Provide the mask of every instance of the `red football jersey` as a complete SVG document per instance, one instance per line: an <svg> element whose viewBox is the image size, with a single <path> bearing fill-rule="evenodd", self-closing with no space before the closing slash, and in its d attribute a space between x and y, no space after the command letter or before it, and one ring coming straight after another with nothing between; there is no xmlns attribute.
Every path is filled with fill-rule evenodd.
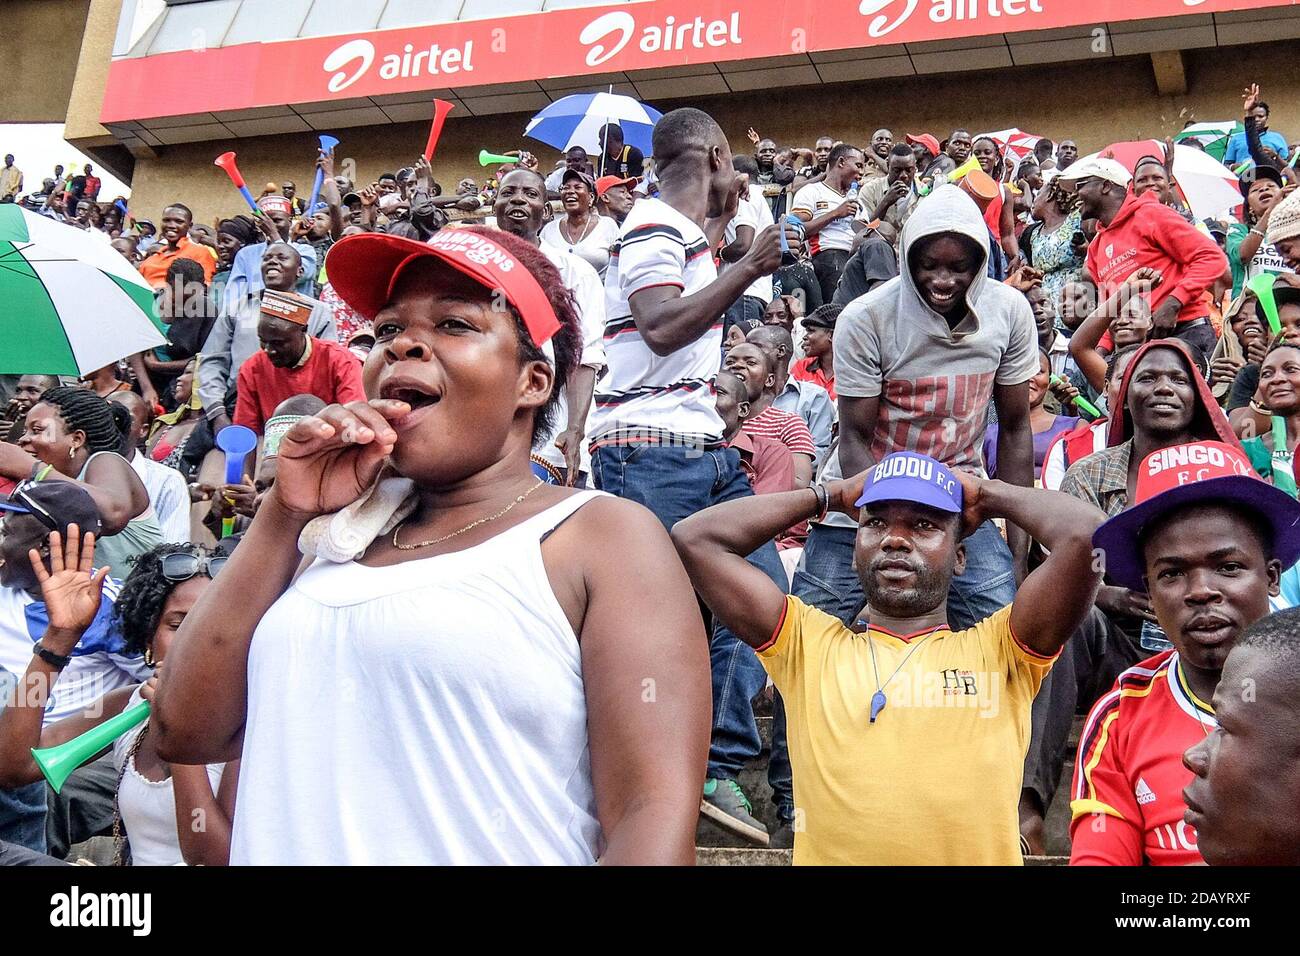
<svg viewBox="0 0 1300 956"><path fill-rule="evenodd" d="M1217 728L1212 709L1192 693L1183 676L1176 650L1167 650L1121 673L1114 688L1093 706L1081 736L1072 789L1071 865L1183 865L1201 862L1195 829L1185 824L1182 791L1192 778L1181 762L1183 753Z"/></svg>

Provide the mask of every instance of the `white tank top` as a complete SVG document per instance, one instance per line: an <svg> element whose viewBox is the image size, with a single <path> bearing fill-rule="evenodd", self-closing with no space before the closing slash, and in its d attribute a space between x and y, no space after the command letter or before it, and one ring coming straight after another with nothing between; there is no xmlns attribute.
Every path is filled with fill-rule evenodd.
<svg viewBox="0 0 1300 956"><path fill-rule="evenodd" d="M128 757L135 742L148 723L141 723L117 739L113 745L114 765L121 779L118 795L118 804L123 826L130 844L132 864L136 866L163 866L184 865L178 837L174 785L171 775L161 781L148 780L137 771L134 756ZM225 767L224 763L206 765L208 780L214 794L218 791ZM143 699L138 688L128 702L126 709L137 706Z"/></svg>
<svg viewBox="0 0 1300 956"><path fill-rule="evenodd" d="M551 588L542 559L541 539L598 493L579 493L473 548L380 568L315 561L267 612L254 633L248 660L248 714L232 838L231 864L341 865L370 864L592 864L600 837L591 778L585 697L579 642Z"/></svg>

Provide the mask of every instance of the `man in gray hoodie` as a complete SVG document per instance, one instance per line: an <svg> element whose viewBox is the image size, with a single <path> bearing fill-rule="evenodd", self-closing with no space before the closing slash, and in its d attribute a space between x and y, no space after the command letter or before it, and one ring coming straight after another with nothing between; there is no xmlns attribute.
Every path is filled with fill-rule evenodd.
<svg viewBox="0 0 1300 956"><path fill-rule="evenodd" d="M910 451L934 457L949 467L984 474L981 446L991 407L997 415L999 478L1014 484L1033 487L1032 434L1029 422L1029 382L1038 369L1037 342L1032 312L1024 295L986 277L990 236L977 205L956 186L942 186L919 204L901 234L900 274L849 305L841 315L836 330L836 376L841 434L838 459L844 475L855 475L892 452ZM954 628L969 627L1011 602L1023 573L1028 540L1014 524L1007 527L1007 541L992 523L985 523L965 542L968 558L965 572L954 579L948 605L949 621ZM852 536L841 533L842 563L851 579Z"/></svg>

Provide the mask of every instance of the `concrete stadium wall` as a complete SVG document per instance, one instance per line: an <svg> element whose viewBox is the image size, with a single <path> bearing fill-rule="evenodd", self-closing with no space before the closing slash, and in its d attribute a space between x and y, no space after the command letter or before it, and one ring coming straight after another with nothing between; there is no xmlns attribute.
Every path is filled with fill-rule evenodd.
<svg viewBox="0 0 1300 956"><path fill-rule="evenodd" d="M1240 114L1242 87L1257 80L1273 110L1272 127L1300 141L1300 40L1252 46L1193 51L1186 54L1187 93L1174 96L1159 96L1150 58L1140 57L989 72L905 78L655 103L662 109L691 104L712 113L724 128L735 151L750 151L745 132L750 125L783 144L811 144L820 133L864 143L882 125L900 133L929 131L943 139L954 126L964 125L974 132L1013 125L1054 138L1073 137L1085 153L1115 141L1174 134L1189 120L1230 120ZM165 203L179 199L192 206L200 222L241 211L240 198L211 160L232 147L255 194L265 182L292 178L304 194L309 188L315 136L296 134L226 142L165 147L157 158L136 161L132 206L136 214L156 219ZM521 138L527 114L458 118L451 114L435 162L435 174L446 189L465 175L483 178L475 157L481 148L499 151L522 146L538 153L546 170L560 154ZM338 130L340 158L351 158L363 183L414 160L428 135L425 123Z"/></svg>
<svg viewBox="0 0 1300 956"><path fill-rule="evenodd" d="M0 86L0 123L47 123L64 121L73 86L84 29L91 0L5 0L0 6L0 62L3 66L4 81Z"/></svg>

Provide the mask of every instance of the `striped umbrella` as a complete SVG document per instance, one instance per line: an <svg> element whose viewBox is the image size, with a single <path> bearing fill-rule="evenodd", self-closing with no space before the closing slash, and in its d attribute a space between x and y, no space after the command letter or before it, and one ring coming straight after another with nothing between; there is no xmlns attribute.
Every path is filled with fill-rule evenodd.
<svg viewBox="0 0 1300 956"><path fill-rule="evenodd" d="M1007 164L1014 167L1032 155L1037 144L1043 137L1031 133L1027 133L1016 127L994 132L981 134L973 139L986 138L991 139L998 145L1004 156L1011 161Z"/></svg>
<svg viewBox="0 0 1300 956"><path fill-rule="evenodd" d="M84 375L132 354L166 343L153 312L154 293L137 271L100 236L35 214L15 204L0 204L0 355L0 374Z"/></svg>
<svg viewBox="0 0 1300 956"><path fill-rule="evenodd" d="M600 129L608 123L616 123L621 127L625 143L636 147L648 156L652 153L651 136L654 125L663 116L660 112L628 96L604 92L569 95L552 103L533 117L527 125L524 134L562 151L581 145L591 156L599 156L601 151Z"/></svg>

